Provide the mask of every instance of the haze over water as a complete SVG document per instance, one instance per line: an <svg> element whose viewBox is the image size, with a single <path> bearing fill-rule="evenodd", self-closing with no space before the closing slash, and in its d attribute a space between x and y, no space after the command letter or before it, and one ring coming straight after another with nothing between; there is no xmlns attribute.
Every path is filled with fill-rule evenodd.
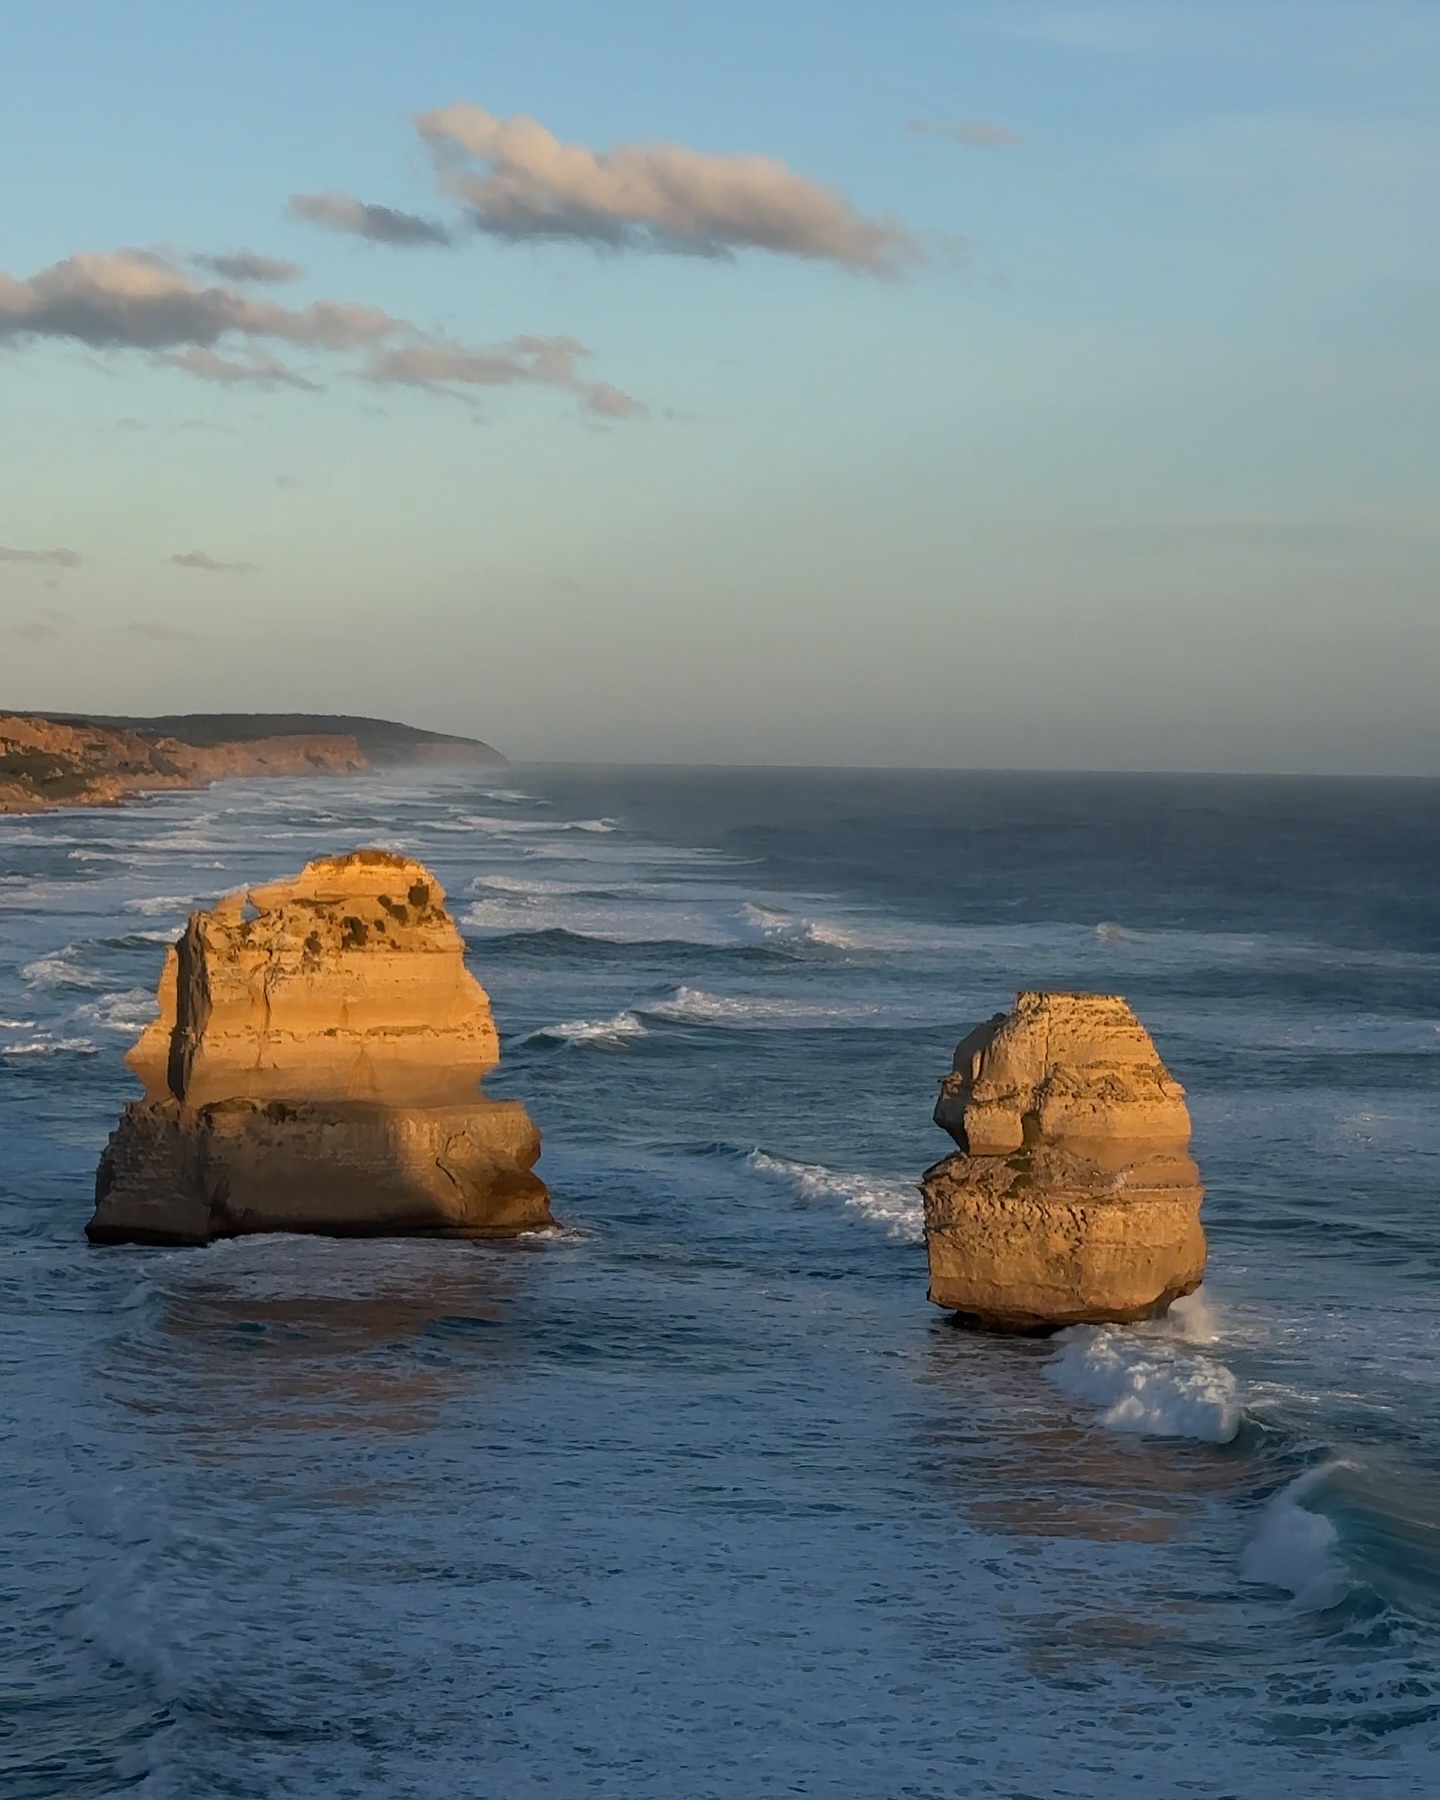
<svg viewBox="0 0 1440 1800"><path fill-rule="evenodd" d="M228 787L0 824L0 1314L3 1786L19 1800L134 1792L157 1797L843 1794L1104 1800L1126 1786L1204 1798L1431 1794L1440 1740L1440 1358L1434 1315L1440 1244L1440 952L1433 899L1440 788L1431 783L525 769ZM119 1058L150 1012L162 951L194 903L360 843L406 849L441 876L501 1025L505 1059L491 1091L522 1095L542 1127L559 1231L512 1245L254 1238L199 1251L90 1250L82 1238L97 1153L132 1082ZM1012 1343L958 1333L926 1301L917 1176L949 1147L928 1114L957 1037L1028 985L1124 992L1189 1092L1212 1252L1206 1288L1161 1325Z"/></svg>

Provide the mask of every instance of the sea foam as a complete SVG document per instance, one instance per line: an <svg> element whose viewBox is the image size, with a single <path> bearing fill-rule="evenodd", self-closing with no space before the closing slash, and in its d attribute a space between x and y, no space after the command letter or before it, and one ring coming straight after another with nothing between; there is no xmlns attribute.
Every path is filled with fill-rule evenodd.
<svg viewBox="0 0 1440 1800"><path fill-rule="evenodd" d="M573 1045L615 1046L630 1038L647 1035L643 1022L633 1012L623 1011L608 1018L593 1020L577 1019L546 1026L532 1033L527 1040L551 1040Z"/></svg>
<svg viewBox="0 0 1440 1800"><path fill-rule="evenodd" d="M1229 1443L1238 1432L1242 1412L1234 1375L1226 1366L1207 1357L1184 1357L1169 1353L1161 1342L1143 1340L1109 1327L1077 1326L1058 1333L1059 1351L1046 1366L1046 1374L1067 1393L1102 1408L1101 1423L1111 1430L1142 1435L1191 1438L1213 1443Z"/></svg>

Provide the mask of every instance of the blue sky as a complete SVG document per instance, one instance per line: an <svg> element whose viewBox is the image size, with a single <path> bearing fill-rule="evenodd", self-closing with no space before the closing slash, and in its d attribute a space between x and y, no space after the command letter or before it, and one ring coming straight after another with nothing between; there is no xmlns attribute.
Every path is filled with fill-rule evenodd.
<svg viewBox="0 0 1440 1800"><path fill-rule="evenodd" d="M50 4L11 8L0 75L0 672L0 705L131 711L221 708L367 711L486 736L516 757L1440 772L1439 308L1440 9L1431 4L1129 0L1095 4L439 4ZM337 228L336 196L428 222L450 241L398 245ZM242 282L194 260L246 250L302 270L283 282ZM515 175L516 114L570 147Z"/></svg>

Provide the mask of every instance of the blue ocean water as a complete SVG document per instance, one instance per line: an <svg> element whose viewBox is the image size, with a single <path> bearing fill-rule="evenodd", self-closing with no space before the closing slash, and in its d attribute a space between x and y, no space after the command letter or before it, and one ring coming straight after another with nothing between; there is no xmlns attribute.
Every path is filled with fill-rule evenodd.
<svg viewBox="0 0 1440 1800"><path fill-rule="evenodd" d="M1096 1800L1132 1790L1188 1797L1433 1796L1440 1777L1440 784L900 774L523 770L226 786L102 811L0 821L0 1782L6 1797L157 1796L844 1796ZM196 902L363 842L407 849L440 874L497 1013L506 1058L491 1091L523 1096L540 1122L560 1230L508 1245L258 1238L192 1251L88 1248L83 1238L97 1153L132 1083L120 1057L150 1013L163 948ZM916 1177L949 1147L928 1116L956 1038L1025 985L1124 992L1190 1095L1212 1252L1206 1287L1159 1325L1013 1342L960 1333L927 1303Z"/></svg>

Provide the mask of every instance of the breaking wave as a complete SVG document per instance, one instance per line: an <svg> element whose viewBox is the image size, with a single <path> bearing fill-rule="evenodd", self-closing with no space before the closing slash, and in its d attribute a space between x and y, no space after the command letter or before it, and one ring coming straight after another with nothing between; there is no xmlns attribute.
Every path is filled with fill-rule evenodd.
<svg viewBox="0 0 1440 1800"><path fill-rule="evenodd" d="M76 1017L94 1025L132 1035L143 1029L159 1012L154 994L148 989L132 988L80 1006L76 1012Z"/></svg>
<svg viewBox="0 0 1440 1800"><path fill-rule="evenodd" d="M20 968L21 977L31 988L64 988L91 989L98 985L98 977L73 960L77 953L76 945L67 945L60 952L36 959Z"/></svg>
<svg viewBox="0 0 1440 1800"><path fill-rule="evenodd" d="M577 1019L546 1026L534 1032L524 1041L547 1040L568 1044L617 1045L628 1039L647 1035L645 1024L631 1011L622 1011L607 1019L591 1020Z"/></svg>
<svg viewBox="0 0 1440 1800"><path fill-rule="evenodd" d="M642 1008L646 1015L673 1023L737 1027L770 1026L815 1027L851 1025L875 1020L883 1012L879 1006L863 1003L815 1002L760 995L725 996L682 985L671 998Z"/></svg>
<svg viewBox="0 0 1440 1800"><path fill-rule="evenodd" d="M1113 1327L1077 1326L1058 1333L1059 1351L1046 1366L1046 1374L1067 1393L1101 1408L1101 1424L1115 1431L1153 1436L1191 1438L1218 1444L1233 1441L1239 1429L1243 1411L1233 1373L1221 1363L1205 1357L1176 1355L1159 1340L1139 1338Z"/></svg>
<svg viewBox="0 0 1440 1800"><path fill-rule="evenodd" d="M81 1037L56 1038L43 1034L35 1038L13 1043L0 1047L0 1057L47 1056L67 1054L92 1055L97 1053L97 1046L92 1040Z"/></svg>
<svg viewBox="0 0 1440 1800"><path fill-rule="evenodd" d="M838 1202L885 1228L888 1237L909 1243L923 1242L923 1209L916 1187L897 1179L869 1174L840 1172L775 1156L756 1148L746 1157L746 1166L757 1175L788 1190L795 1199L806 1204Z"/></svg>
<svg viewBox="0 0 1440 1800"><path fill-rule="evenodd" d="M1335 1461L1304 1472L1265 1504L1256 1533L1241 1556L1240 1573L1244 1581L1288 1590L1300 1611L1328 1611L1343 1599L1351 1586L1339 1549L1339 1532L1327 1516L1304 1505L1336 1472L1351 1465Z"/></svg>
<svg viewBox="0 0 1440 1800"><path fill-rule="evenodd" d="M124 902L122 909L125 913L147 916L157 916L179 913L186 913L201 903L201 897L190 895L163 895L134 899Z"/></svg>

